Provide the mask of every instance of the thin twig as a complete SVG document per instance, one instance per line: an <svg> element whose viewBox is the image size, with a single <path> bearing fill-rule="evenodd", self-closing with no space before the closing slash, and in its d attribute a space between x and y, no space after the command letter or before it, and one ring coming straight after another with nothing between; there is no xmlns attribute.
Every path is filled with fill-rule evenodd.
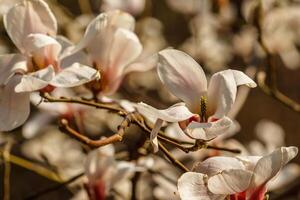
<svg viewBox="0 0 300 200"><path fill-rule="evenodd" d="M65 119L61 119L60 124L60 130L63 132L67 133L67 134L92 148L96 148L110 144L122 141L125 133L125 129L129 127L131 122L134 118L134 113L129 113L124 119L118 128L118 132L111 136L106 138L97 140L93 140L89 138L78 132L69 126L68 121Z"/></svg>
<svg viewBox="0 0 300 200"><path fill-rule="evenodd" d="M40 96L45 99L43 100L46 102L56 102L71 103L75 103L89 106L103 109L111 111L109 112L114 112L118 113L122 116L126 115L127 112L124 109L116 107L110 104L107 104L90 101L83 99L66 98L64 97L56 98L51 96L47 93L40 93Z"/></svg>
<svg viewBox="0 0 300 200"><path fill-rule="evenodd" d="M166 147L159 142L158 145L159 143L159 147L160 149L169 160L172 163L177 167L184 172L189 172L189 169L185 166L178 160L174 157L173 156L166 148Z"/></svg>

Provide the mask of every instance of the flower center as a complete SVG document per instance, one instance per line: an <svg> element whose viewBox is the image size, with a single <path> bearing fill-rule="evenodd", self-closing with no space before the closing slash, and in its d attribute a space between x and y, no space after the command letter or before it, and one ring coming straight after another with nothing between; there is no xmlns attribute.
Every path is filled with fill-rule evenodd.
<svg viewBox="0 0 300 200"><path fill-rule="evenodd" d="M207 122L208 118L207 117L207 100L205 96L201 96L200 99L200 109L201 107L200 112L201 122Z"/></svg>

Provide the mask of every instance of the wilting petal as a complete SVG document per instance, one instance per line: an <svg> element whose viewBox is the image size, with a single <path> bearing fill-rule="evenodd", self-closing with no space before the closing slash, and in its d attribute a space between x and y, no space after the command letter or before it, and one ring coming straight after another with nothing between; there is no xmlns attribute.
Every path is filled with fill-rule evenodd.
<svg viewBox="0 0 300 200"><path fill-rule="evenodd" d="M15 86L20 82L21 76L17 75L15 75L15 76L11 78L9 82L4 86L0 86L0 114L1 112L0 119L0 131L9 131L14 129L21 125L25 122L29 115L30 111L29 93L17 93L13 90L15 90Z"/></svg>
<svg viewBox="0 0 300 200"><path fill-rule="evenodd" d="M292 159L296 156L298 152L298 148L293 146L291 147L282 147L276 150L270 154L262 157L260 160L258 160L257 164L254 169L254 175L251 181L251 186L253 187L257 187L265 184L279 172L284 165L285 165Z"/></svg>
<svg viewBox="0 0 300 200"><path fill-rule="evenodd" d="M236 98L237 86L241 85L245 85L249 87L256 87L256 83L241 71L233 70L229 69L216 73L211 77L208 90L208 106L209 116L211 116L218 119L221 118L227 114L231 108Z"/></svg>
<svg viewBox="0 0 300 200"><path fill-rule="evenodd" d="M172 49L168 49L160 52L159 53L158 74L161 80L168 89L176 96L187 103L191 107L193 112L198 113L200 108L200 97L206 93L207 87L207 81L204 73L202 69L196 61L188 55L183 52L176 50Z"/></svg>
<svg viewBox="0 0 300 200"><path fill-rule="evenodd" d="M191 122L185 130L184 132L190 137L194 139L209 140L216 138L219 135L226 133L227 129L228 131L230 127L233 123L229 118L225 117L222 118L214 122L204 123L195 122Z"/></svg>
<svg viewBox="0 0 300 200"><path fill-rule="evenodd" d="M41 89L47 86L51 80L54 76L55 75L53 67L50 64L50 66L44 69L25 75L22 76L21 81L15 88L15 92L27 92L36 91Z"/></svg>
<svg viewBox="0 0 300 200"><path fill-rule="evenodd" d="M187 172L182 175L178 180L178 184L177 185L179 194L182 200L222 200L226 197L222 195L215 195L210 192L207 187L207 179L208 179L207 175L199 173L193 172Z"/></svg>
<svg viewBox="0 0 300 200"><path fill-rule="evenodd" d="M0 85L3 84L5 84L14 73L18 72L23 73L27 71L26 62L26 58L20 54L8 54L4 55L0 55Z"/></svg>
<svg viewBox="0 0 300 200"><path fill-rule="evenodd" d="M145 116L150 118L151 119L162 119L163 121L172 122L177 122L182 121L188 119L194 115L194 114L190 112L187 108L184 103L178 103L166 109L162 110L157 109L151 106L144 103L139 103L137 106L137 110L142 114Z"/></svg>
<svg viewBox="0 0 300 200"><path fill-rule="evenodd" d="M150 141L153 147L153 151L156 153L158 150L158 141L157 136L159 131L162 126L163 122L163 120L159 119L157 119L153 128L150 135Z"/></svg>
<svg viewBox="0 0 300 200"><path fill-rule="evenodd" d="M232 194L242 192L246 190L249 186L253 173L249 171L238 169L228 169L230 170L225 170L218 174L209 178L208 181L208 187L211 192L215 194Z"/></svg>
<svg viewBox="0 0 300 200"><path fill-rule="evenodd" d="M8 12L4 17L4 25L8 34L14 43L20 50L20 51L24 53L24 48L23 43L28 34L35 33L40 33L50 35L55 35L57 30L57 23L55 18L53 14L48 6L44 1L40 0L26 0L28 1L23 1L12 8Z"/></svg>
<svg viewBox="0 0 300 200"><path fill-rule="evenodd" d="M192 170L201 173L206 174L210 177L215 175L223 171L223 170L236 169L240 169L244 170L245 168L243 164L238 159L231 157L224 157L218 156L220 157L211 157L207 159L202 162L197 163Z"/></svg>
<svg viewBox="0 0 300 200"><path fill-rule="evenodd" d="M51 81L50 84L57 87L71 87L78 86L93 80L95 79L99 79L100 78L100 74L94 69L88 66L82 65L79 63L75 63L71 66L66 68L55 76Z"/></svg>
<svg viewBox="0 0 300 200"><path fill-rule="evenodd" d="M42 68L49 65L50 64L54 64L58 61L58 57L62 47L61 46L55 39L46 35L42 34L31 34L26 37L26 38L24 42L24 48L26 52L27 55L32 56L35 63L38 67Z"/></svg>

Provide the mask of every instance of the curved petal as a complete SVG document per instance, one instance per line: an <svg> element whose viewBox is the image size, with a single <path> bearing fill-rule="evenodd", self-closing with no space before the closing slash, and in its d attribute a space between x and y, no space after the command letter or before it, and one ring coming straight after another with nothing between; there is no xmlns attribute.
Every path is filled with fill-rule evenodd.
<svg viewBox="0 0 300 200"><path fill-rule="evenodd" d="M27 0L20 3L11 8L5 16L4 14L4 25L8 34L14 43L20 50L20 51L24 53L24 48L23 44L24 40L29 34L34 33L40 33L50 35L55 35L57 31L57 23L55 18L53 14L48 6L44 1L40 0Z"/></svg>
<svg viewBox="0 0 300 200"><path fill-rule="evenodd" d="M240 71L234 70L229 69L216 73L211 77L208 89L208 112L209 116L213 115L212 117L217 119L221 118L227 114L231 108L235 100L237 91L237 86L245 85L251 88L256 87L256 83L244 73Z"/></svg>
<svg viewBox="0 0 300 200"><path fill-rule="evenodd" d="M109 73L109 76L119 76L123 73L124 73L125 68L128 64L132 62L141 54L142 50L142 46L138 38L135 33L132 32L122 28L118 28L114 34L113 42L110 47L107 66L106 70L106 73Z"/></svg>
<svg viewBox="0 0 300 200"><path fill-rule="evenodd" d="M24 42L24 48L26 52L26 54L33 57L35 64L41 68L42 68L49 65L50 64L54 65L58 60L58 57L60 53L62 48L59 42L57 41L53 38L49 36L42 34L36 33L38 34L31 34L27 36Z"/></svg>
<svg viewBox="0 0 300 200"><path fill-rule="evenodd" d="M101 38L98 43L96 41L97 47L99 43L103 46L102 42L105 42L105 37L109 37L108 35L104 35L106 31L110 29L123 28L132 31L134 30L135 22L134 18L130 15L126 13L121 11L115 10L116 11L112 11L99 14L96 18L89 23L86 30L83 38L73 51L75 52L83 48L85 48L91 45L94 45L96 37L97 39Z"/></svg>
<svg viewBox="0 0 300 200"><path fill-rule="evenodd" d="M249 186L253 173L250 171L238 169L228 169L230 170L225 170L218 174L213 176L208 179L208 187L211 192L215 194L223 194L225 195L237 193L245 191Z"/></svg>
<svg viewBox="0 0 300 200"><path fill-rule="evenodd" d="M62 71L57 74L50 82L51 85L58 87L72 87L81 85L86 83L95 79L100 79L100 75L99 72L92 68L88 66L82 65L79 63L75 63L71 66L66 68Z"/></svg>
<svg viewBox="0 0 300 200"><path fill-rule="evenodd" d="M298 151L297 147L291 146L293 147L282 147L276 150L270 154L262 157L257 163L254 169L254 176L252 177L251 184L252 187L258 187L264 184L265 184L277 174L281 169L286 164L297 155Z"/></svg>
<svg viewBox="0 0 300 200"><path fill-rule="evenodd" d="M185 102L186 102L189 107L191 107L193 112L199 113L200 105L200 100L201 96L206 94L207 86L207 81L204 72L200 66L195 60L185 53L177 50L171 49L167 49L159 52L158 73L160 79L169 90L176 96Z"/></svg>
<svg viewBox="0 0 300 200"><path fill-rule="evenodd" d="M162 126L163 122L163 120L159 119L157 119L153 128L150 135L150 139L149 139L153 147L153 149L154 153L158 152L158 146L159 148L157 136L159 131Z"/></svg>
<svg viewBox="0 0 300 200"><path fill-rule="evenodd" d="M228 129L229 131L230 126L234 124L233 123L232 120L227 117L224 117L214 122L204 123L194 122L196 121L191 122L184 131L188 136L194 139L199 139L209 141L207 140L211 140L217 137L218 135L225 134Z"/></svg>
<svg viewBox="0 0 300 200"><path fill-rule="evenodd" d="M136 106L138 111L143 115L151 119L162 119L163 121L172 122L177 122L182 121L188 119L194 115L195 114L191 113L185 105L184 103L178 103L166 109L162 110L157 109L151 106L144 103L138 103Z"/></svg>
<svg viewBox="0 0 300 200"><path fill-rule="evenodd" d="M197 163L192 170L201 173L206 174L210 177L215 175L223 171L223 170L236 169L240 169L245 170L245 168L243 164L238 159L231 157L224 157L218 156L214 157L211 157L207 159L202 162Z"/></svg>
<svg viewBox="0 0 300 200"><path fill-rule="evenodd" d="M17 75L14 75L10 80L4 87L0 87L0 114L1 112L0 119L0 131L10 131L18 127L24 123L28 117L30 112L30 110L29 93L17 93L13 90L15 90L15 86L20 82L21 76Z"/></svg>
<svg viewBox="0 0 300 200"><path fill-rule="evenodd" d="M51 65L48 67L43 69L27 75L23 75L20 83L16 85L15 90L15 92L19 93L22 92L27 92L36 91L41 89L47 86L54 76L55 75L54 70L54 69Z"/></svg>
<svg viewBox="0 0 300 200"><path fill-rule="evenodd" d="M0 55L0 85L5 84L11 77L14 73L18 72L23 73L27 71L26 58L20 54L7 54L5 55Z"/></svg>
<svg viewBox="0 0 300 200"><path fill-rule="evenodd" d="M210 192L207 187L207 179L208 179L207 175L199 173L193 172L185 172L178 180L178 184L177 184L180 197L183 200L222 200L226 197L222 195L215 195Z"/></svg>

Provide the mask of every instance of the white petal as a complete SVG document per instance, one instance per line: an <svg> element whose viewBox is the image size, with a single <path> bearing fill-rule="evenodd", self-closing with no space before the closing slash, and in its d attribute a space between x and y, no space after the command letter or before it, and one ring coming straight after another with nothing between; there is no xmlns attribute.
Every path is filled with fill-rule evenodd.
<svg viewBox="0 0 300 200"><path fill-rule="evenodd" d="M58 59L61 49L61 45L53 38L43 34L31 34L26 37L26 38L24 42L24 46L25 52L29 58L30 56L32 62L29 62L28 67L34 69L38 68L41 69L49 65L54 65L52 66L57 67L58 63ZM58 71L58 69L55 70Z"/></svg>
<svg viewBox="0 0 300 200"><path fill-rule="evenodd" d="M15 75L15 76L11 78L7 85L0 87L0 131L9 131L15 128L16 128L24 123L28 117L30 112L29 97L29 93L17 93L13 90L15 90L15 86L19 83L21 78L19 75Z"/></svg>
<svg viewBox="0 0 300 200"><path fill-rule="evenodd" d="M215 194L225 194L223 195L237 193L245 191L249 186L251 180L252 174L253 176L252 172L244 170L238 169L228 169L230 170L225 170L218 174L209 178L208 181L208 187L211 192Z"/></svg>
<svg viewBox="0 0 300 200"><path fill-rule="evenodd" d="M36 91L41 89L47 86L51 80L54 76L55 75L53 67L50 64L50 66L46 68L27 75L23 75L21 81L15 88L15 92L27 92Z"/></svg>
<svg viewBox="0 0 300 200"><path fill-rule="evenodd" d="M252 179L251 184L253 187L257 187L263 185L261 184L265 184L279 172L284 165L285 165L292 159L296 156L298 152L298 148L293 146L291 147L282 147L276 150L270 154L261 158L262 159L258 160L257 164L254 169L254 175Z"/></svg>
<svg viewBox="0 0 300 200"><path fill-rule="evenodd" d="M199 112L200 104L200 97L206 93L207 87L207 81L204 73L202 69L198 63L192 58L188 55L183 52L177 50L171 49L160 51L159 54L158 73L159 77L166 87L176 96L187 103L187 105L192 107L194 113Z"/></svg>
<svg viewBox="0 0 300 200"><path fill-rule="evenodd" d="M177 122L182 121L188 119L194 115L194 114L190 112L187 108L184 103L178 103L164 110L160 110L153 107L144 103L139 103L137 106L137 110L142 114L145 116L150 118L151 119L162 119L163 121L172 122Z"/></svg>
<svg viewBox="0 0 300 200"><path fill-rule="evenodd" d="M102 13L99 15L93 20L88 25L83 38L74 50L74 52L91 45L93 46L96 38L103 38L99 40L101 41L96 42L97 44L101 43L102 47L104 44L102 43L106 41L104 41L100 42L105 38L105 36L99 36L99 34L102 35L107 34L104 32L106 32L110 29L122 28L127 29L132 31L134 30L135 22L134 18L128 14L121 11L117 11L105 12L107 13ZM107 35L106 37L107 37L111 37ZM102 48L101 45L100 48Z"/></svg>
<svg viewBox="0 0 300 200"><path fill-rule="evenodd" d="M209 140L211 140L215 138L220 135L224 134L230 127L233 123L229 118L225 117L222 118L214 122L204 123L194 122L196 121L191 122L185 130L185 133L190 137L194 139Z"/></svg>
<svg viewBox="0 0 300 200"><path fill-rule="evenodd" d="M204 174L193 172L185 172L178 180L178 191L181 199L184 200L215 200L220 199L220 200L225 198L224 196L216 195L213 194L208 190L207 185L207 181L208 177Z"/></svg>
<svg viewBox="0 0 300 200"><path fill-rule="evenodd" d="M158 54L155 54L141 60L139 58L138 61L131 64L126 67L124 71L125 74L135 71L136 72L141 72L148 71L156 67L158 62Z"/></svg>
<svg viewBox="0 0 300 200"><path fill-rule="evenodd" d="M13 74L17 72L23 73L27 71L26 62L26 58L20 54L7 54L5 55L0 55L0 85L2 84L6 84L6 83Z"/></svg>
<svg viewBox="0 0 300 200"><path fill-rule="evenodd" d="M142 50L142 46L137 36L132 32L125 29L120 28L114 33L114 37L113 42L110 47L112 47L111 48L109 52L108 63L107 69L110 73L116 73L115 77L116 76L121 74L127 65L132 62L141 54Z"/></svg>
<svg viewBox="0 0 300 200"><path fill-rule="evenodd" d="M231 157L215 156L217 157L211 157L207 159L202 162L197 163L194 167L193 170L200 173L206 174L210 177L219 173L223 171L223 170L236 169L240 169L244 170L246 168L245 167L242 162L241 163L238 159Z"/></svg>
<svg viewBox="0 0 300 200"><path fill-rule="evenodd" d="M57 74L51 81L50 84L57 87L72 87L81 85L86 83L95 79L99 79L100 78L100 74L94 69L88 66L82 65L79 63L75 63L71 66L66 68L62 71Z"/></svg>
<svg viewBox="0 0 300 200"><path fill-rule="evenodd" d="M237 86L241 85L245 85L249 87L256 87L256 83L250 78L241 71L233 70L229 69L216 73L211 77L208 90L208 103L209 115L213 117L218 119L224 116L228 113L232 106L236 98Z"/></svg>
<svg viewBox="0 0 300 200"><path fill-rule="evenodd" d="M163 123L163 120L159 119L157 119L153 128L150 135L150 141L153 147L153 149L154 153L158 152L158 141L157 136L160 129Z"/></svg>
<svg viewBox="0 0 300 200"><path fill-rule="evenodd" d="M31 33L39 33L51 35L55 35L57 30L57 23L55 18L53 14L48 6L44 1L40 0L26 0L28 1L23 1L12 8L8 12L4 17L4 25L8 34L16 46L24 53L23 43L24 39Z"/></svg>

